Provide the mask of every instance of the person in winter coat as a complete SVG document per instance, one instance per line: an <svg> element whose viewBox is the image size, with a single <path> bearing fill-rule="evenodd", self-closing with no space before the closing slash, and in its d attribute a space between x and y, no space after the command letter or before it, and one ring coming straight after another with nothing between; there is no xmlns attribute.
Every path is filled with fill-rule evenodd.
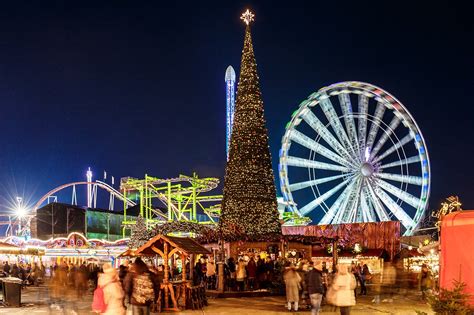
<svg viewBox="0 0 474 315"><path fill-rule="evenodd" d="M216 268L214 263L210 258L206 266L206 274L207 288L213 290L215 289L216 281Z"/></svg>
<svg viewBox="0 0 474 315"><path fill-rule="evenodd" d="M120 283L117 270L109 263L105 263L103 267L103 273L100 273L98 279L98 286L103 289L104 297L104 301L107 306L106 311L101 314L112 315L125 315L126 309L125 311L123 300L124 302L124 292Z"/></svg>
<svg viewBox="0 0 474 315"><path fill-rule="evenodd" d="M422 301L426 300L427 291L431 289L431 281L432 283L431 277L431 273L428 268L426 264L422 264L421 272L419 276L420 289L422 294Z"/></svg>
<svg viewBox="0 0 474 315"><path fill-rule="evenodd" d="M371 278L371 274L367 265L368 264L363 264L362 270L360 276L360 280L361 288L360 295L367 295L367 289L366 284Z"/></svg>
<svg viewBox="0 0 474 315"><path fill-rule="evenodd" d="M291 311L292 303L294 304L294 310L298 312L299 302L299 291L301 287L300 281L302 280L295 267L292 263L286 270L283 277L285 283L286 289L287 306L289 311Z"/></svg>
<svg viewBox="0 0 474 315"><path fill-rule="evenodd" d="M227 285L230 290L234 290L235 289L236 271L236 265L233 257L230 257L228 260L227 264L228 274L228 278Z"/></svg>
<svg viewBox="0 0 474 315"><path fill-rule="evenodd" d="M126 296L132 305L132 311L133 315L150 315L150 306L154 301L157 294L159 292L160 284L156 282L154 277L153 277L146 264L138 257L131 266L129 272L124 280L124 285Z"/></svg>
<svg viewBox="0 0 474 315"><path fill-rule="evenodd" d="M305 276L306 287L310 298L312 309L312 315L315 315L319 314L320 307L324 291L323 282L323 276L322 271L318 270L319 269L314 268L314 264L311 260L309 263L309 270Z"/></svg>
<svg viewBox="0 0 474 315"><path fill-rule="evenodd" d="M248 289L253 290L255 289L255 281L257 269L257 266L255 261L253 257L251 257L247 265L247 269Z"/></svg>
<svg viewBox="0 0 474 315"><path fill-rule="evenodd" d="M257 287L260 289L266 288L265 285L266 278L265 261L260 257L259 257L256 264L256 273Z"/></svg>
<svg viewBox="0 0 474 315"><path fill-rule="evenodd" d="M195 285L201 284L204 278L204 275L202 271L202 265L201 260L198 260L195 264L194 270L195 274L194 281L195 281Z"/></svg>
<svg viewBox="0 0 474 315"><path fill-rule="evenodd" d="M356 304L355 298L354 291L357 285L356 280L354 276L350 271L350 265L346 265L342 264L337 266L338 270L332 283L331 287L334 296L332 300L333 304L340 307L340 315L349 315L351 306Z"/></svg>
<svg viewBox="0 0 474 315"><path fill-rule="evenodd" d="M241 257L238 262L236 273L236 275L237 289L240 291L244 291L245 281L247 275L246 272L246 266L244 261Z"/></svg>

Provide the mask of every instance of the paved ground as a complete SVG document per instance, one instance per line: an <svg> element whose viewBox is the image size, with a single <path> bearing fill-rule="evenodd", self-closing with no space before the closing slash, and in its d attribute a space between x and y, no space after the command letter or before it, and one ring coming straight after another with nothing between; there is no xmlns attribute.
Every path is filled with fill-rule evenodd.
<svg viewBox="0 0 474 315"><path fill-rule="evenodd" d="M64 303L63 308L55 307L51 307L48 292L46 287L33 288L28 287L22 294L23 307L19 308L10 308L0 307L0 314L11 314L26 315L45 314L55 315L57 314L72 315L93 314L90 310L92 295L89 295L80 299L66 298L70 302ZM283 314L290 314L284 307L285 301L284 297L260 297L258 298L239 298L209 299L209 305L203 311L184 311L179 314L195 315L200 314L213 315L236 314L243 315L247 314L258 315ZM357 301L357 305L352 308L351 314L355 315L360 314L416 314L416 310L433 314L425 303L421 303L418 296L414 296L413 293L402 295L395 295L392 303L387 302L376 305L371 303L372 297L368 296L358 297ZM338 314L338 312L330 306L324 306L321 314ZM307 315L311 313L305 310L301 310L291 314Z"/></svg>

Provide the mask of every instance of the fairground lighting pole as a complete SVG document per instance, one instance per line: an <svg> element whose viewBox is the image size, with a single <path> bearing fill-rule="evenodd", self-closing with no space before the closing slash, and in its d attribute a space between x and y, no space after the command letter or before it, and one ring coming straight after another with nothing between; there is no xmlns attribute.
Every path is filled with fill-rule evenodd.
<svg viewBox="0 0 474 315"><path fill-rule="evenodd" d="M224 274L225 254L224 240L225 239L221 238L218 243L219 245L219 253L220 251L219 257L219 261L217 262L218 266L218 288L217 286L218 291L223 293L224 292L225 280Z"/></svg>

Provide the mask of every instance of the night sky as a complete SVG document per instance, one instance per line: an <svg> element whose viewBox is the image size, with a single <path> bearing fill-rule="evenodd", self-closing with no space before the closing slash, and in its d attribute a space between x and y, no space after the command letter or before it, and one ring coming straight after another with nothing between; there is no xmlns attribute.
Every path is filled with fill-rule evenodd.
<svg viewBox="0 0 474 315"><path fill-rule="evenodd" d="M225 165L225 97L224 72L228 65L233 65L238 75L245 26L238 18L245 8L255 11L256 19L252 29L254 45L264 102L274 170L277 176L278 154L285 125L300 102L313 92L332 83L348 80L364 81L380 86L394 95L409 109L426 139L431 160L432 182L430 208L437 208L441 200L453 194L459 195L466 209L474 208L473 125L474 105L471 93L474 86L473 24L470 10L453 1L447 1L438 6L432 1L422 5L415 2L315 1L308 2L286 1L281 4L274 1L245 2L233 1L176 3L164 8L157 1L72 2L41 1L25 3L11 1L0 9L0 196L0 210L5 210L12 196L23 195L31 204L48 191L61 184L82 179L89 165L100 180L103 170L117 179L124 176L143 177L145 173L163 178L196 172L201 176L223 177Z"/></svg>

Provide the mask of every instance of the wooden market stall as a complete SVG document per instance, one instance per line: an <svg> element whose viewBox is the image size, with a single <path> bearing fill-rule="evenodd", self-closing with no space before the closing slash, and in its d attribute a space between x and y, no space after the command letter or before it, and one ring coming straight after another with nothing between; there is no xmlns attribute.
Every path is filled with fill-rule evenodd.
<svg viewBox="0 0 474 315"><path fill-rule="evenodd" d="M186 295L193 294L189 289L193 280L187 281L186 276L186 259L189 258L190 262L190 269L194 264L195 255L204 254L211 254L211 252L192 239L187 237L178 237L161 235L157 235L137 249L134 254L138 256L142 255L147 256L159 255L164 260L164 279L161 287L164 297L162 310L180 311L178 303L181 296L184 302L184 308L186 308L190 297ZM180 256L182 263L182 281L169 281L170 260L174 260L175 255ZM171 297L172 307L169 304L169 297ZM161 293L158 300L161 304ZM190 275L192 279L192 269Z"/></svg>

